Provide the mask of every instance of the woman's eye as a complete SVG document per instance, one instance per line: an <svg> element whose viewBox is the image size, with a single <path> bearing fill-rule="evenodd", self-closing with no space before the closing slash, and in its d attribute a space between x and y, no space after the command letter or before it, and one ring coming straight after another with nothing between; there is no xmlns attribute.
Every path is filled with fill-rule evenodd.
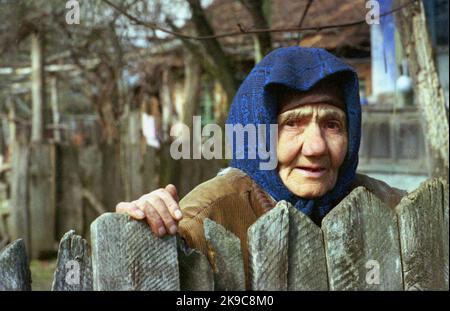
<svg viewBox="0 0 450 311"><path fill-rule="evenodd" d="M297 125L297 122L294 120L290 120L286 121L285 125L291 127L293 127Z"/></svg>
<svg viewBox="0 0 450 311"><path fill-rule="evenodd" d="M325 124L326 128L330 130L338 131L341 130L341 126L339 122L335 121L327 121Z"/></svg>

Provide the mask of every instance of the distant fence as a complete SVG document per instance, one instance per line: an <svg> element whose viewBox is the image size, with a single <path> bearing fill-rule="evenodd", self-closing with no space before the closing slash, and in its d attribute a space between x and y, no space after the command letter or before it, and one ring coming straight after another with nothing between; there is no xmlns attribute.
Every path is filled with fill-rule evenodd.
<svg viewBox="0 0 450 311"><path fill-rule="evenodd" d="M351 193L324 218L321 229L307 217L282 200L248 229L250 287L254 290L448 290L449 240L449 224L448 185L437 179L426 182L403 199L394 211L361 186ZM205 256L198 251L189 249L179 237L158 238L151 234L146 223L132 220L127 216L108 213L99 217L91 224L91 250L85 240L69 231L61 240L52 290L245 290L245 279L240 240L221 226L207 219L204 223L205 236L215 253L214 271ZM31 290L30 274L23 241L17 240L5 248L0 254L0 290Z"/></svg>

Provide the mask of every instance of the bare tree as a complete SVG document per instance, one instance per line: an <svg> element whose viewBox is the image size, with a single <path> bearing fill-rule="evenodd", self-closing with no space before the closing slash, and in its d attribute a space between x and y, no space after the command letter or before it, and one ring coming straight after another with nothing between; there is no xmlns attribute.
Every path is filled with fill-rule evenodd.
<svg viewBox="0 0 450 311"><path fill-rule="evenodd" d="M271 0L239 0L247 9L251 15L253 22L254 28L261 29L270 29L270 10ZM255 62L259 62L272 48L272 42L270 32L264 32L253 35L255 43Z"/></svg>
<svg viewBox="0 0 450 311"><path fill-rule="evenodd" d="M214 60L216 70L215 78L220 81L227 95L229 102L232 99L237 89L238 84L235 76L230 57L225 53L220 43L217 39L213 38L212 39L200 41L209 57ZM207 18L204 10L201 5L200 0L187 0L191 9L192 17L192 21L195 27L197 33L201 36L209 36L214 35L214 31Z"/></svg>
<svg viewBox="0 0 450 311"><path fill-rule="evenodd" d="M415 92L418 104L422 113L425 131L425 139L430 151L432 160L432 176L441 176L448 179L449 159L449 135L448 118L445 106L445 98L443 90L440 84L433 53L433 49L427 27L423 3L419 1L411 5L396 13L396 21L402 42L409 65L411 76L413 80ZM397 4L401 6L409 2L406 0L396 0Z"/></svg>

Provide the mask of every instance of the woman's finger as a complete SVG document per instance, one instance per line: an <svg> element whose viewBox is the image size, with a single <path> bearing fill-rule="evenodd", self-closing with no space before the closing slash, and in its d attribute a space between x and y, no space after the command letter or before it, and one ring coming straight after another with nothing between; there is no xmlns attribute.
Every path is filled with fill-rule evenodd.
<svg viewBox="0 0 450 311"><path fill-rule="evenodd" d="M176 200L169 191L162 189L157 193L160 199L164 201L164 203L172 217L174 219L178 221L182 219L182 213L178 203Z"/></svg>
<svg viewBox="0 0 450 311"><path fill-rule="evenodd" d="M162 220L168 232L173 235L177 232L177 227L176 222L170 213L167 206L166 205L162 199L158 196L152 196L148 198L148 202L155 208Z"/></svg>
<svg viewBox="0 0 450 311"><path fill-rule="evenodd" d="M165 229L163 221L160 216L156 210L149 202L145 201L142 201L138 203L138 204L141 209L143 209L145 214L146 220L149 225L150 226L153 233L160 237L163 237L166 233L166 229Z"/></svg>
<svg viewBox="0 0 450 311"><path fill-rule="evenodd" d="M120 214L125 214L131 216L132 218L140 220L145 218L145 214L144 213L135 203L136 202L122 202L116 205L116 212Z"/></svg>

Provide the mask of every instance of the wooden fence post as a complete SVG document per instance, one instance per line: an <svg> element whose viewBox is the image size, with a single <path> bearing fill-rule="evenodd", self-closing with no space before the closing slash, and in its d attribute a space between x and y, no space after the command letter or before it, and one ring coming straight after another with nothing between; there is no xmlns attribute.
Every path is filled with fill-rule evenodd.
<svg viewBox="0 0 450 311"><path fill-rule="evenodd" d="M30 157L29 178L30 182L29 187L29 200L30 222L31 242L31 258L44 258L56 255L55 226L55 160L55 146L51 144L32 143Z"/></svg>
<svg viewBox="0 0 450 311"><path fill-rule="evenodd" d="M59 237L63 236L68 230L74 230L79 233L83 233L83 206L82 185L80 177L80 171L78 163L78 148L74 146L69 146L58 144L57 149L56 166L58 171L55 202L56 206L56 236Z"/></svg>
<svg viewBox="0 0 450 311"><path fill-rule="evenodd" d="M214 291L214 274L207 258L200 252L194 249L190 249L186 243L180 237L178 240L178 256L180 275L180 289L183 291Z"/></svg>
<svg viewBox="0 0 450 311"><path fill-rule="evenodd" d="M289 215L287 203L285 201L281 201L271 210L259 218L256 223L249 227L248 232L249 260L250 281L252 290L287 290L288 266L288 247L289 225Z"/></svg>
<svg viewBox="0 0 450 311"><path fill-rule="evenodd" d="M27 291L31 290L31 274L29 268L28 259L25 247L24 239L18 239L3 249L0 253L0 291Z"/></svg>
<svg viewBox="0 0 450 311"><path fill-rule="evenodd" d="M290 203L289 206L289 234L288 255L289 259L288 276L288 290L302 291L303 290L319 290L324 291L328 290L328 279L324 243L322 230L307 216L294 208Z"/></svg>
<svg viewBox="0 0 450 311"><path fill-rule="evenodd" d="M444 225L444 230L443 234L444 240L443 242L444 246L444 276L445 280L446 290L449 290L449 188L448 184L444 182L443 192L444 196L443 201Z"/></svg>
<svg viewBox="0 0 450 311"><path fill-rule="evenodd" d="M214 290L238 290L240 291L245 290L245 279L243 262L240 239L220 225L209 219L204 219L204 227L205 237L207 242L214 252L214 261L213 265L214 275Z"/></svg>
<svg viewBox="0 0 450 311"><path fill-rule="evenodd" d="M175 237L158 238L152 234L149 227L145 222L133 220L128 216L111 213L105 213L95 220L91 226L92 260L94 285L94 290L179 290L180 288L176 241Z"/></svg>
<svg viewBox="0 0 450 311"><path fill-rule="evenodd" d="M61 240L58 254L57 265L54 275L52 287L52 291L89 291L93 289L92 280L92 267L89 247L86 240L80 236L76 235L74 230L71 230L65 234Z"/></svg>
<svg viewBox="0 0 450 311"><path fill-rule="evenodd" d="M402 277L397 220L394 212L371 193L363 187L359 187L354 190L324 218L322 225L324 234L330 290L403 290Z"/></svg>
<svg viewBox="0 0 450 311"><path fill-rule="evenodd" d="M81 147L78 153L78 161L80 170L79 175L82 187L90 191L96 199L97 201L102 202L102 197L104 184L102 182L102 175L103 161L99 145L96 143L82 148ZM90 225L100 214L91 206L90 202L83 200L83 236L90 236Z"/></svg>
<svg viewBox="0 0 450 311"><path fill-rule="evenodd" d="M13 148L11 186L11 210L12 224L11 237L13 241L20 238L24 240L26 246L29 251L31 246L30 237L30 223L29 200L28 191L29 193L28 172L30 148L27 143L18 141L13 141Z"/></svg>
<svg viewBox="0 0 450 311"><path fill-rule="evenodd" d="M435 179L425 182L416 190L403 199L396 208L398 214L402 255L402 259L405 290L444 290L449 288L448 280L448 204L444 207L444 203L448 198L448 191L447 189L446 200L443 192L445 188L440 180Z"/></svg>

